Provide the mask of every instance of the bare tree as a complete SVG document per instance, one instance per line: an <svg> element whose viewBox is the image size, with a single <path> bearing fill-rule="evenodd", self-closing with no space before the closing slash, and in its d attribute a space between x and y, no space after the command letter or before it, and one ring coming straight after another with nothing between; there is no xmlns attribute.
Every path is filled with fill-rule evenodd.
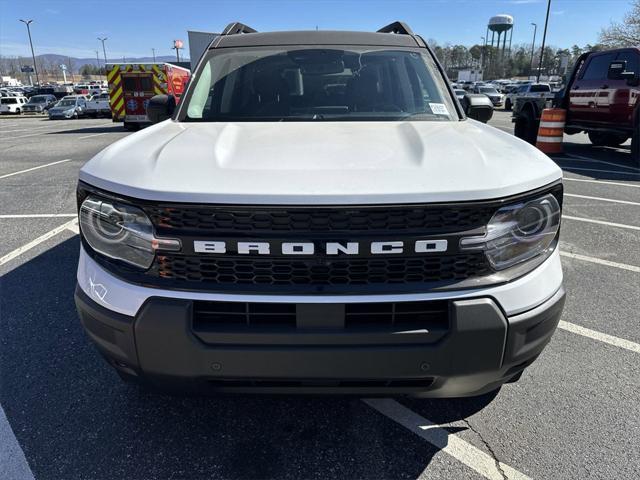
<svg viewBox="0 0 640 480"><path fill-rule="evenodd" d="M600 34L600 42L608 47L640 46L640 0L634 0L632 3L632 9L625 17L622 23L614 22L608 27L603 29Z"/></svg>

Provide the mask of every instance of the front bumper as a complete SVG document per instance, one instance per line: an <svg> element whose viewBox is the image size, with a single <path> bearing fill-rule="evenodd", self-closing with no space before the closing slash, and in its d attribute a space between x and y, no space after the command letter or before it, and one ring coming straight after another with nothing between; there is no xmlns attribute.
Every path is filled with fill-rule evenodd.
<svg viewBox="0 0 640 480"><path fill-rule="evenodd" d="M117 313L99 304L77 287L75 297L80 319L88 334L109 363L123 374L154 386L186 392L349 393L362 395L383 394L408 394L429 397L453 397L477 395L493 390L516 376L536 359L550 339L558 323L564 304L565 290L561 287L548 299L533 309L508 317L491 297L482 297L448 300L447 328L443 330L400 331L396 329L347 331L335 318L341 316L339 304L297 304L295 327L282 330L243 330L243 326L233 327L231 331L194 329L194 300L151 296L134 316Z"/></svg>

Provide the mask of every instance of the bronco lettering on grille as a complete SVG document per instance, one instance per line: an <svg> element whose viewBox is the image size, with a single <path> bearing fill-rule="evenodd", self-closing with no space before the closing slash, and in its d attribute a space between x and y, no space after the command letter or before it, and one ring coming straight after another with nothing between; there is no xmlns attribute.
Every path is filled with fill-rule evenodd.
<svg viewBox="0 0 640 480"><path fill-rule="evenodd" d="M341 242L281 242L198 240L193 242L193 249L195 253L252 255L311 255L318 254L330 256L343 255L359 255L363 254L380 255L389 255L406 253L417 254L427 254L447 251L448 243L447 239L438 239L434 240L429 239L408 242L399 240L395 241Z"/></svg>

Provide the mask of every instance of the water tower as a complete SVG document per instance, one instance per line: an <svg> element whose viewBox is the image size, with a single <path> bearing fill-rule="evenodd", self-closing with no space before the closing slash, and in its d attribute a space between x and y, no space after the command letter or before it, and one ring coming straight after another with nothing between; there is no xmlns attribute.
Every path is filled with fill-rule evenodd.
<svg viewBox="0 0 640 480"><path fill-rule="evenodd" d="M490 18L487 29L486 41L488 42L489 38L488 33L490 31L492 32L490 45L496 48L500 57L503 57L506 47L507 34L509 37L509 51L511 48L511 44L514 21L512 16L504 14L500 14ZM497 43L494 44L496 34L497 32ZM502 50L501 50L500 43L502 37Z"/></svg>

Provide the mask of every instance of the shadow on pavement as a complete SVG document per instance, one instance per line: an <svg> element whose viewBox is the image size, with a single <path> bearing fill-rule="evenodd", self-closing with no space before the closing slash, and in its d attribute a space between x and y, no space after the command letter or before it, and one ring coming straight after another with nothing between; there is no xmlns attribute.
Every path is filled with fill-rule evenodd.
<svg viewBox="0 0 640 480"><path fill-rule="evenodd" d="M144 392L121 381L99 356L82 331L76 315L73 297L79 237L73 237L0 277L1 385L0 400L36 478L241 478L416 478L427 468L437 449L370 408L357 398L339 397L272 397L244 396L203 398L173 397ZM433 422L449 421L463 413L444 402L412 400ZM481 403L467 403L466 412L482 408Z"/></svg>
<svg viewBox="0 0 640 480"><path fill-rule="evenodd" d="M69 130L59 131L45 132L49 135L72 134L79 134L84 133L88 134L103 133L120 133L124 131L121 125L115 125L110 123L106 125L82 127L78 128L74 128ZM68 126L71 127L77 125L76 123Z"/></svg>

